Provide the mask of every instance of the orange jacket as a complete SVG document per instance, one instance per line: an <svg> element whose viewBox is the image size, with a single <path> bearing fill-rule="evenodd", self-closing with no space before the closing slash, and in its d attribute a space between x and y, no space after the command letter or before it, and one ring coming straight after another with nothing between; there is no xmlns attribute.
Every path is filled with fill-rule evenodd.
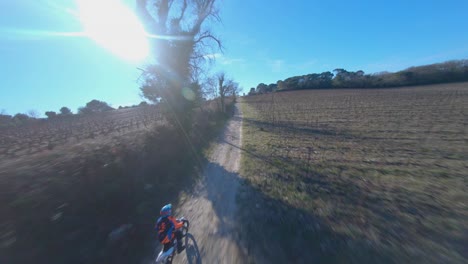
<svg viewBox="0 0 468 264"><path fill-rule="evenodd" d="M179 221L174 217L173 216L169 216L167 217L162 217L158 219L157 225L156 227L158 231L158 236L161 243L164 244L171 242L173 238L174 237L173 232L178 230L183 226L183 222Z"/></svg>

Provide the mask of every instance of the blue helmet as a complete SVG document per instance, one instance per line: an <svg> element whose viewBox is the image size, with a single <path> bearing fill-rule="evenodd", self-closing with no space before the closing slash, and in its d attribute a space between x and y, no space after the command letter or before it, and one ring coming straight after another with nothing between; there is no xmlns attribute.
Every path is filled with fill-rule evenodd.
<svg viewBox="0 0 468 264"><path fill-rule="evenodd" d="M168 205L163 206L161 210L160 211L160 215L163 216L168 216L172 215L172 205L170 204L166 204Z"/></svg>

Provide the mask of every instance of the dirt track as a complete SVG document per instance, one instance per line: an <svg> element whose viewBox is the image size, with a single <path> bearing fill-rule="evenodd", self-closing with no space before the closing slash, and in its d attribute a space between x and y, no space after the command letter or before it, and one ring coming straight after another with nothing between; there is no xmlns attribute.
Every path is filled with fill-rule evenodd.
<svg viewBox="0 0 468 264"><path fill-rule="evenodd" d="M234 117L230 120L218 141L204 170L202 180L192 195L177 210L177 215L183 215L191 221L190 234L187 238L187 247L186 254L177 255L173 263L245 263L246 257L239 244L238 234L234 220L236 211L236 195L239 184L239 178L238 174L241 153L239 148L241 143L242 116L239 107L236 108Z"/></svg>

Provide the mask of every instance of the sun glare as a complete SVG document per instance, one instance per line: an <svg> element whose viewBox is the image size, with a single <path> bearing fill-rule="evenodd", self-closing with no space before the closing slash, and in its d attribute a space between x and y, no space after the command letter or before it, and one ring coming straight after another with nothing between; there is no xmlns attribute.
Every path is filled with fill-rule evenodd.
<svg viewBox="0 0 468 264"><path fill-rule="evenodd" d="M136 15L124 4L119 0L76 0L78 5L78 15L81 23L84 28L84 33L91 39L117 56L130 61L141 61L148 57L149 53L149 45L147 35L142 24Z"/></svg>

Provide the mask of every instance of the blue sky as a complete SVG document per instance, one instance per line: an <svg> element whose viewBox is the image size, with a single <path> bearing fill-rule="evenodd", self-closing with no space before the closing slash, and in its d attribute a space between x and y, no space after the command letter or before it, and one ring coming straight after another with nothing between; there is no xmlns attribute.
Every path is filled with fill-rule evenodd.
<svg viewBox="0 0 468 264"><path fill-rule="evenodd" d="M245 91L261 82L270 83L292 76L341 68L371 72L402 70L410 66L426 64L454 59L468 59L468 15L468 0L403 1L365 0L358 1L298 0L276 0L262 1L220 0L222 24L213 27L224 43L224 52L214 55L217 59L212 72L223 70L243 87ZM0 4L0 110L5 109L9 115L34 109L41 113L68 105L73 111L93 99L103 100L114 106L135 104L141 101L137 81L140 71L136 68L143 65L144 61L129 61L111 52L94 40L76 33L83 31L83 24L76 16L77 6L75 0L54 1L50 0L2 0ZM123 0L132 9L133 0Z"/></svg>

